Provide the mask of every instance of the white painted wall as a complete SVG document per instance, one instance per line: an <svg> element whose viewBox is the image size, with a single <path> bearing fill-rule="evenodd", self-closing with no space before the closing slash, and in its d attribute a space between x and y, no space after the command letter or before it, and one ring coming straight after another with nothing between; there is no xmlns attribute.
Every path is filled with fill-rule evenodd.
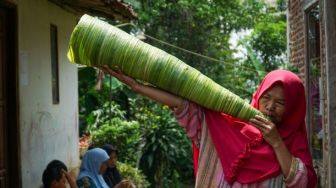
<svg viewBox="0 0 336 188"><path fill-rule="evenodd" d="M70 64L66 56L70 35L76 23L76 17L72 14L51 3L47 0L11 0L17 5L18 11L18 40L19 62L19 98L20 120L21 158L22 186L29 188L38 187L41 183L42 173L47 163L54 159L62 160L70 168L79 166L78 136L78 84L77 69L76 65ZM50 24L56 25L58 29L59 72L60 86L60 104L53 105L52 99L50 47Z"/></svg>

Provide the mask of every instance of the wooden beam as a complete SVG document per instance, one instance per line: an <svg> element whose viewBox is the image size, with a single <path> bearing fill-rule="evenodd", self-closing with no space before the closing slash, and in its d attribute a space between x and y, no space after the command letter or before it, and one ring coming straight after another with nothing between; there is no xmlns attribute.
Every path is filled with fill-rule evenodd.
<svg viewBox="0 0 336 188"><path fill-rule="evenodd" d="M95 16L99 16L112 20L118 20L122 22L128 22L133 19L137 19L137 14L130 5L119 0L49 0L49 1L54 3L63 8L78 15L81 15L85 13Z"/></svg>
<svg viewBox="0 0 336 188"><path fill-rule="evenodd" d="M328 137L329 141L327 147L329 153L328 154L325 159L328 161L329 166L327 174L328 188L336 188L336 159L335 161L336 153L336 78L335 74L336 70L336 10L336 0L324 0L324 14L326 50L326 61L327 83L327 124L326 128L327 128L326 132L329 133Z"/></svg>

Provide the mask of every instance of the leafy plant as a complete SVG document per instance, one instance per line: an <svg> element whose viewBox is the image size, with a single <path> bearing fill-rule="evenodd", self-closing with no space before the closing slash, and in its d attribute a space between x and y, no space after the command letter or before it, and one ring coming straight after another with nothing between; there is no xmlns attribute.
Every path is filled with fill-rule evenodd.
<svg viewBox="0 0 336 188"><path fill-rule="evenodd" d="M120 107L121 106L117 104L113 101L109 101L107 102L106 102L98 109L91 112L86 118L88 124L86 128L86 132L90 133L97 129L100 126L107 123L110 125L114 125L112 124L116 122L114 121L113 123L113 118L119 118L123 119L125 118L125 114L126 112L121 110Z"/></svg>
<svg viewBox="0 0 336 188"><path fill-rule="evenodd" d="M154 187L178 187L183 182L190 182L193 178L191 150L191 141L186 136L185 131L180 127L172 116L171 112L168 107L152 102L145 98L139 97L138 100L133 101L132 106L137 107L135 116L142 126L143 137L142 155L139 162L139 166L146 175L151 183Z"/></svg>
<svg viewBox="0 0 336 188"><path fill-rule="evenodd" d="M253 93L263 77L268 72L277 69L285 69L297 72L295 68L288 63L286 49L287 45L286 38L286 18L284 10L286 6L286 1L282 0L278 0L275 7L265 4L264 9L264 13L258 20L254 26L250 28L250 34L239 40L240 47L246 50L246 54L243 58L237 59L238 66L244 67L247 71L242 71L238 69L233 70L232 72L238 75L238 79L232 82L243 87L242 91L237 90L233 87L233 91L240 94L242 98L250 99Z"/></svg>
<svg viewBox="0 0 336 188"><path fill-rule="evenodd" d="M114 117L128 118L129 114L129 105L128 98L136 96L125 87L116 79L110 76L103 76L99 85L97 79L98 75L97 70L91 67L78 67L78 74L79 84L78 88L79 96L79 130L80 136L84 134L90 134L90 132L99 127L103 122L108 121Z"/></svg>
<svg viewBox="0 0 336 188"><path fill-rule="evenodd" d="M118 158L122 162L131 164L136 165L140 154L139 151L140 142L142 135L141 136L140 126L138 122L134 121L129 121L123 120L119 118L113 118L110 122L106 122L101 126L96 131L92 132L92 142L94 146L101 146L105 144L111 144L117 147L119 152Z"/></svg>
<svg viewBox="0 0 336 188"><path fill-rule="evenodd" d="M103 102L102 101L104 97L104 94L100 94L94 89L96 78L96 72L93 68L89 67L79 67L78 70L78 78L79 82L78 86L79 100L79 130L80 136L84 133L86 133L86 129L88 124L87 121L87 117L92 111L96 110L101 106Z"/></svg>
<svg viewBox="0 0 336 188"><path fill-rule="evenodd" d="M138 169L133 167L130 165L126 163L124 163L118 162L117 165L120 172L124 180L125 179L129 180L138 188L146 188L150 186L150 183L146 180L146 176Z"/></svg>

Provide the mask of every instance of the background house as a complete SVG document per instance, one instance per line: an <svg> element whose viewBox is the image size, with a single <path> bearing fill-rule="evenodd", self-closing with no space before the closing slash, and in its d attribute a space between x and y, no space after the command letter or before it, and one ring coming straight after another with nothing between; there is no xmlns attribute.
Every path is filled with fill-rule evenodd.
<svg viewBox="0 0 336 188"><path fill-rule="evenodd" d="M336 187L336 160L334 159L336 155L336 61L336 0L288 0L288 42L290 62L299 68L301 77L305 80L306 94L308 104L307 113L307 124L309 140L314 159L314 164L319 176L319 187Z"/></svg>
<svg viewBox="0 0 336 188"><path fill-rule="evenodd" d="M38 187L41 183L41 175L47 163L54 159L63 160L70 168L79 166L78 129L78 110L77 69L76 65L70 64L66 56L70 35L80 16L84 13L101 16L111 19L118 19L122 21L129 21L137 16L130 6L120 1L86 0L69 1L65 0L1 0L0 5L0 139L0 188L11 187Z"/></svg>

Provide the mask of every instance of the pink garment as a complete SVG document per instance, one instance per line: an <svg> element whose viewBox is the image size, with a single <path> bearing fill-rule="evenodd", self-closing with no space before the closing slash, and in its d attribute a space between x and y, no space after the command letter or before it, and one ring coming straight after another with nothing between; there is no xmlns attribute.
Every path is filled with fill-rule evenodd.
<svg viewBox="0 0 336 188"><path fill-rule="evenodd" d="M306 108L305 93L304 86L300 78L292 72L284 70L276 70L278 71L273 71L267 74L254 95L252 100L252 104L255 108L259 108L258 105L258 100L264 92L268 89L275 83L281 83L284 87L286 102L285 106L286 110L284 117L284 120L279 127L279 132L285 143L290 152L296 157L300 158L306 166L308 173L308 181L309 179L308 187L312 188L316 187L317 183L317 176L312 164L312 158L310 154L309 149L307 138L306 124L305 122Z"/></svg>
<svg viewBox="0 0 336 188"><path fill-rule="evenodd" d="M286 184L283 180L283 175L281 174L263 181L244 184L236 181L230 184L225 180L225 175L221 166L216 150L212 141L211 135L204 119L204 109L197 104L188 102L184 107L184 110L178 114L175 114L178 121L181 126L185 128L188 136L193 142L195 147L199 148L200 152L198 156L197 169L197 173L196 177L195 188L211 187L224 188L281 188L286 186L288 188L307 188L307 170L304 164L297 158L299 168L297 169L295 177L293 181Z"/></svg>
<svg viewBox="0 0 336 188"><path fill-rule="evenodd" d="M250 183L258 181L262 181L280 174L280 167L272 148L262 139L262 135L259 130L247 123L227 115L209 110L205 110L205 118L213 140L216 150L221 162L225 176L227 182L232 183L236 181L243 183ZM317 182L316 175L312 165L312 159L309 151L305 123L305 113L306 111L304 87L301 80L293 73L285 70L275 70L266 75L253 97L252 106L258 109L258 100L264 92L276 83L280 83L284 88L286 104L285 105L286 111L283 118L283 122L279 125L277 125L279 132L291 154L301 159L306 166L308 173L309 187L315 187ZM195 146L194 158L197 164L198 151Z"/></svg>

